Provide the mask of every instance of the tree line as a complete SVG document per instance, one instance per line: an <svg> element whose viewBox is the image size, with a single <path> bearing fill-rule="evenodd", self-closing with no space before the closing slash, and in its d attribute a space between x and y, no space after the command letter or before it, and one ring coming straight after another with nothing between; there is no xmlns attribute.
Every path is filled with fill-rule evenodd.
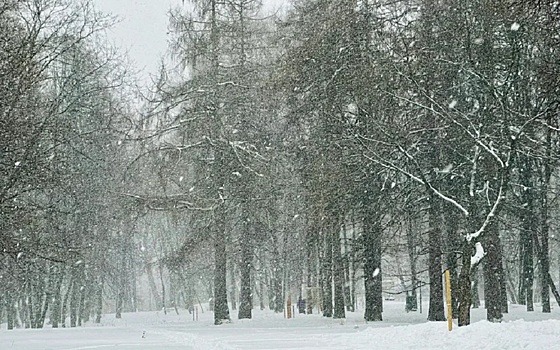
<svg viewBox="0 0 560 350"><path fill-rule="evenodd" d="M382 321L385 280L398 282L410 308L417 309L419 288L429 286L429 321L444 321L442 270L451 270L453 315L461 326L470 324L470 309L478 305L482 291L489 321L500 322L510 303L524 304L530 312L538 300L544 312L551 312L551 293L559 300L553 268L559 266L557 241L557 193L560 9L554 1L351 0L293 0L283 13L265 15L258 0L198 0L169 11L169 55L148 90L139 90L122 59L104 40L104 32L115 20L96 11L90 1L28 0L3 2L0 8L0 101L1 117L0 140L0 318L9 327L77 326L110 310L120 317L124 311L201 306L209 302L216 325L230 320L233 309L239 318L251 318L255 304L282 313L287 299L298 300L302 312L321 312L324 317L344 318L346 312L363 312L366 321Z"/></svg>

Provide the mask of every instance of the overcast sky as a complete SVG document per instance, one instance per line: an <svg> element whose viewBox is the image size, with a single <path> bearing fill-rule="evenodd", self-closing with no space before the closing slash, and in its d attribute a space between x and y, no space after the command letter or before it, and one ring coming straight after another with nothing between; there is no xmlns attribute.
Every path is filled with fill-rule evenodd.
<svg viewBox="0 0 560 350"><path fill-rule="evenodd" d="M169 9L182 3L182 0L93 0L96 5L101 11L119 16L120 21L108 34L110 40L114 41L117 46L121 47L124 51L128 51L130 57L138 69L145 70L146 77L148 73L154 74L157 70L160 56L163 54L167 47L167 13Z"/></svg>
<svg viewBox="0 0 560 350"><path fill-rule="evenodd" d="M156 73L160 58L167 48L167 11L176 6L182 6L183 0L92 0L101 11L118 16L121 21L108 33L110 40L127 52L137 68L144 71L144 78ZM266 8L273 8L281 5L287 0L265 0Z"/></svg>

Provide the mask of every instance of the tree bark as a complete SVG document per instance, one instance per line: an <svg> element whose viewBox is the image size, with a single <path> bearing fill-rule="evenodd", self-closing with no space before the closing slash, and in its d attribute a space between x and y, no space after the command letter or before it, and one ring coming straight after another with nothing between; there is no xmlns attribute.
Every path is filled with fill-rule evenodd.
<svg viewBox="0 0 560 350"><path fill-rule="evenodd" d="M407 234L407 249L409 257L411 277L411 302L410 304L411 310L417 310L418 308L417 288L418 284L416 261L417 259L417 242L414 227L413 219L411 215L408 215L407 219L408 223Z"/></svg>
<svg viewBox="0 0 560 350"><path fill-rule="evenodd" d="M228 298L230 302L232 311L233 310L237 310L237 281L235 268L235 264L230 258L230 262L228 265L229 277L230 275L229 282L229 296Z"/></svg>
<svg viewBox="0 0 560 350"><path fill-rule="evenodd" d="M477 266L470 270L472 271L471 272L472 284L471 290L472 300L472 308L479 308L481 304L478 290L479 288L479 278L480 280L478 266Z"/></svg>
<svg viewBox="0 0 560 350"><path fill-rule="evenodd" d="M534 311L533 298L534 270L533 268L534 262L533 236L532 232L535 228L535 223L533 195L534 188L531 181L532 167L530 161L525 158L521 171L523 190L521 195L523 206L521 210L520 251L521 273L519 287L519 303L526 305L527 311Z"/></svg>
<svg viewBox="0 0 560 350"><path fill-rule="evenodd" d="M345 266L341 251L340 230L340 225L338 220L335 220L332 226L333 254L333 263L334 301L334 307L333 318L345 318L345 298L344 294L345 274ZM332 214L336 215L338 214L334 213Z"/></svg>
<svg viewBox="0 0 560 350"><path fill-rule="evenodd" d="M551 313L549 283L550 268L549 249L549 203L548 199L549 185L552 173L550 162L552 142L552 132L551 128L547 128L545 157L543 159L542 182L540 191L541 195L541 216L540 220L541 234L541 251L540 262L541 290L542 313ZM547 122L551 126L552 118L549 111L549 116Z"/></svg>
<svg viewBox="0 0 560 350"><path fill-rule="evenodd" d="M331 227L330 223L333 218L325 217L321 222L321 237L323 241L322 271L322 291L323 317L333 317L333 295L332 291L333 285L333 237L330 231Z"/></svg>
<svg viewBox="0 0 560 350"><path fill-rule="evenodd" d="M7 329L9 330L13 330L15 325L15 317L16 319L14 304L13 294L9 291L7 291L5 297L6 314L7 324Z"/></svg>
<svg viewBox="0 0 560 350"><path fill-rule="evenodd" d="M226 238L225 229L225 211L222 203L217 207L214 219L216 228L214 247L215 260L214 283L214 323L217 325L230 321L229 308L227 302L227 284L226 280L227 268Z"/></svg>
<svg viewBox="0 0 560 350"><path fill-rule="evenodd" d="M252 309L253 305L252 300L252 280L251 275L253 260L253 255L250 229L248 222L245 222L240 243L241 263L240 267L241 277L241 285L239 306L238 319L252 319Z"/></svg>
<svg viewBox="0 0 560 350"><path fill-rule="evenodd" d="M459 280L459 284L458 321L459 327L470 325L470 310L472 302L471 277L472 270L471 267L471 256L474 249L471 243L466 241L463 242L462 257L462 265Z"/></svg>
<svg viewBox="0 0 560 350"><path fill-rule="evenodd" d="M458 265L457 262L458 259L457 252L460 248L458 227L459 219L455 212L455 208L449 206L447 207L446 226L446 261L447 269L450 271L452 303L452 314L454 319L458 318L459 290Z"/></svg>
<svg viewBox="0 0 560 350"><path fill-rule="evenodd" d="M69 309L70 315L70 327L77 327L78 312L79 294L80 294L78 281L77 282L75 267L73 267L73 272L72 285L70 299L70 305Z"/></svg>
<svg viewBox="0 0 560 350"><path fill-rule="evenodd" d="M371 212L367 212L363 220L364 268L365 300L365 315L364 317L366 321L382 321L383 302L382 289L382 275L381 264L382 260L381 249L381 238L382 232L381 225L378 221L375 214Z"/></svg>
<svg viewBox="0 0 560 350"><path fill-rule="evenodd" d="M100 279L97 283L96 294L95 299L96 297L96 311L95 309L96 316L95 323L99 324L101 321L103 309L103 281L100 277Z"/></svg>
<svg viewBox="0 0 560 350"><path fill-rule="evenodd" d="M313 314L313 309L315 305L318 301L314 299L313 292L317 286L316 279L317 276L316 251L317 246L316 241L316 236L314 231L315 227L314 225L315 223L314 219L310 219L313 223L308 229L306 233L306 254L307 276L307 282L306 305L306 314Z"/></svg>
<svg viewBox="0 0 560 350"><path fill-rule="evenodd" d="M442 245L440 211L440 206L437 198L432 194L430 194L429 213L429 222L430 226L429 231L429 269L430 291L429 304L428 321L445 321L443 294L442 269Z"/></svg>
<svg viewBox="0 0 560 350"><path fill-rule="evenodd" d="M487 320L491 322L501 322L503 317L502 310L503 305L502 300L502 290L501 285L503 277L502 259L501 254L500 241L497 224L492 222L488 227L483 237L483 244L486 254L483 261L485 304L487 312Z"/></svg>

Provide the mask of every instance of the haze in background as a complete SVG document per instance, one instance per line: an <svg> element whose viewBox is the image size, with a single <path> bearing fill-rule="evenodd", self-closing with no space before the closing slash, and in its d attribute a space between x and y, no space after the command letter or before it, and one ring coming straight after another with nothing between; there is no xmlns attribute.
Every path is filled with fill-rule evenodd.
<svg viewBox="0 0 560 350"><path fill-rule="evenodd" d="M106 13L118 16L120 20L108 33L109 39L123 51L128 52L130 58L137 69L141 71L141 78L148 84L150 75L156 74L162 56L167 48L168 41L167 29L168 21L167 14L170 9L176 6L188 6L189 1L175 0L92 0L98 9ZM282 6L287 1L283 0L264 0L265 11L271 11Z"/></svg>

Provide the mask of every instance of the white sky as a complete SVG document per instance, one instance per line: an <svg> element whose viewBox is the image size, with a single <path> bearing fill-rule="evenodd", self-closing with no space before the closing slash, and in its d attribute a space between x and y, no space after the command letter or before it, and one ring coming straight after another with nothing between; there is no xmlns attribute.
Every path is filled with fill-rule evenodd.
<svg viewBox="0 0 560 350"><path fill-rule="evenodd" d="M145 80L151 74L156 74L160 59L167 47L167 11L176 6L183 6L183 0L93 0L98 9L106 13L117 15L121 20L108 34L111 41L128 53L130 58L135 64L137 69L144 71L142 76ZM287 0L263 0L267 8L275 8L281 6ZM186 0L185 4L190 1Z"/></svg>
<svg viewBox="0 0 560 350"><path fill-rule="evenodd" d="M144 78L149 74L155 74L157 70L158 64L161 56L167 48L167 13L170 8L182 4L182 0L93 0L99 10L119 17L120 21L108 34L110 40L112 41L124 51L128 52L131 59L135 64L137 69L145 71Z"/></svg>

